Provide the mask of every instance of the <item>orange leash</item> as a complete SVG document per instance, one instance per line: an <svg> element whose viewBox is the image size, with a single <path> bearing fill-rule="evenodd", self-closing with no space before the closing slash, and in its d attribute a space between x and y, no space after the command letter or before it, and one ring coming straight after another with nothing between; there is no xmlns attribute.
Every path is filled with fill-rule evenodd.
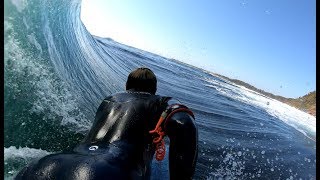
<svg viewBox="0 0 320 180"><path fill-rule="evenodd" d="M157 138L156 136L153 140L153 143L156 144L156 160L160 161L164 159L166 151L165 146L164 139L163 139L166 134L165 133L161 126L162 123L168 119L170 119L174 113L179 112L186 112L192 116L194 117L193 112L188 109L179 107L168 114L166 109L163 113L162 113L154 130L149 131L150 134L157 134Z"/></svg>
<svg viewBox="0 0 320 180"><path fill-rule="evenodd" d="M157 161L160 161L164 159L165 153L165 144L163 138L165 136L165 132L162 130L161 126L162 122L166 119L167 114L166 111L162 113L156 126L154 130L149 131L150 134L157 134L158 136L153 139L153 143L156 144L156 156L155 156Z"/></svg>
<svg viewBox="0 0 320 180"><path fill-rule="evenodd" d="M164 159L166 151L165 146L164 140L162 138L161 142L160 142L156 144L156 156L155 156L157 161L162 161Z"/></svg>

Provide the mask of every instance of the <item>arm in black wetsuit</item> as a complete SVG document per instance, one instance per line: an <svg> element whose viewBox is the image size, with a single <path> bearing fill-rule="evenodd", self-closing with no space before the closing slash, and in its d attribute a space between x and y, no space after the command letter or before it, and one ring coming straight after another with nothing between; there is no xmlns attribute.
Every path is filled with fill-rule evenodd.
<svg viewBox="0 0 320 180"><path fill-rule="evenodd" d="M183 179L192 179L195 169L198 153L198 134L194 119L192 116L185 112L176 112L171 118L167 120L165 127L165 131L170 139L169 158L170 180Z"/></svg>

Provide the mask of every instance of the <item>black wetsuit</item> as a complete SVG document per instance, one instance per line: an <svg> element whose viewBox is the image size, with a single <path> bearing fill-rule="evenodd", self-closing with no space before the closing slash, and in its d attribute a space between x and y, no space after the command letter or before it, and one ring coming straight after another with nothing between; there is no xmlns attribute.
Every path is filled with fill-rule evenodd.
<svg viewBox="0 0 320 180"><path fill-rule="evenodd" d="M63 152L46 156L24 168L16 177L16 179L77 179L81 180L106 179L149 179L151 170L150 167L155 150L155 146L152 142L152 137L149 131L155 128L161 113L167 108L170 98L141 92L128 91L123 93L118 93L103 100L97 111L93 126L84 140L70 152ZM194 172L197 155L197 130L192 117L188 114L184 112L178 112L167 123L165 130L170 139L169 161L170 171L170 179L191 179Z"/></svg>

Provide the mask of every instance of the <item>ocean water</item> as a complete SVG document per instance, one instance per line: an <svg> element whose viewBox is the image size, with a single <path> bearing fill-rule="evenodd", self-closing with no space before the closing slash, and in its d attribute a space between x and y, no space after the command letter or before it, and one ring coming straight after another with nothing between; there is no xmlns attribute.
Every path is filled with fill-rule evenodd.
<svg viewBox="0 0 320 180"><path fill-rule="evenodd" d="M89 129L94 118L95 112L104 97L124 89L126 77L131 70L141 66L147 66L154 71L158 79L158 94L174 97L192 109L196 118L196 123L199 130L199 154L194 179L316 179L316 118L287 105L222 79L209 72L148 52L124 45L107 38L102 38L91 35L80 20L81 0L4 0L4 46L5 50L4 69L4 172L5 179L12 179L16 173L29 163L46 155L71 148L81 140ZM168 179L168 156L161 162L152 162L152 179Z"/></svg>

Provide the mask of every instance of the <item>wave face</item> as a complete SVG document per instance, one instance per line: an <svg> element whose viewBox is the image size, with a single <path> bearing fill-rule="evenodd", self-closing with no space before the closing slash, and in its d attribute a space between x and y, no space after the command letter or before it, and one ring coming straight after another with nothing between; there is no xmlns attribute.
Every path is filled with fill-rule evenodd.
<svg viewBox="0 0 320 180"><path fill-rule="evenodd" d="M128 73L137 67L144 66L151 68L158 77L158 94L174 97L191 108L196 117L196 123L199 129L199 156L194 179L315 179L316 175L316 118L272 99L263 96L215 76L203 70L144 51L118 43L112 40L93 36L87 31L80 19L81 1L77 0L5 0L4 31L5 35L4 104L4 129L5 177L10 180L26 164L43 156L71 148L82 139L91 126L97 107L105 97L118 91L123 91ZM152 179L168 179L167 156L163 163L153 162Z"/></svg>

